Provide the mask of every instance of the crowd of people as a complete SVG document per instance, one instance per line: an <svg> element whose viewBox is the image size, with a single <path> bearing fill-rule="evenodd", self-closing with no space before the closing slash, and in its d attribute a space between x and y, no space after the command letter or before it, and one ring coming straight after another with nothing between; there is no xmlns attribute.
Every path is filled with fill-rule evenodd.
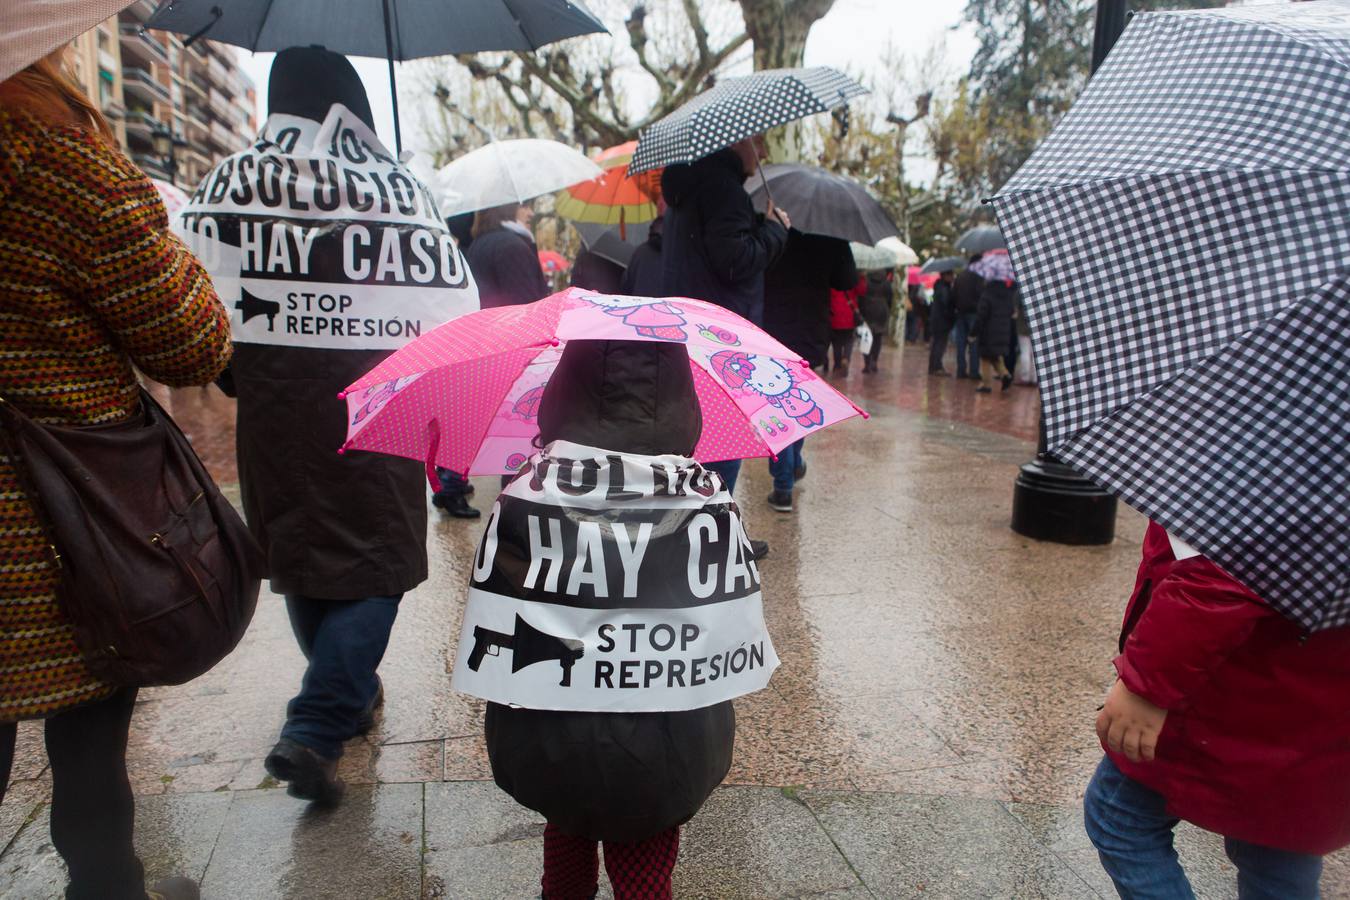
<svg viewBox="0 0 1350 900"><path fill-rule="evenodd" d="M377 672L403 595L427 579L425 475L418 462L366 453L335 454L349 423L334 396L388 353L372 350L232 341L230 318L201 265L172 232L154 188L116 147L106 120L64 74L59 50L0 85L0 397L38 419L75 428L133 421L139 409L137 371L172 386L218 383L237 397L239 469L247 522L267 556L272 589L283 597L307 669L265 766L298 799L332 805L343 797L337 767L345 742L373 727L384 692ZM1170 832L1180 815L1227 836L1246 897L1315 898L1322 854L1350 842L1350 725L1343 703L1350 672L1350 629L1305 636L1229 575L1154 524L1121 636L1117 681L1097 722L1105 756L1087 795L1088 830L1123 897L1186 896L1150 890L1176 867ZM698 708L654 713L519 708L490 702L485 735L498 784L545 817L542 894L551 899L595 896L599 845L617 898L670 897L680 829L728 772L736 728L730 700ZM134 805L124 760L137 689L101 682L84 663L37 510L11 448L0 461L0 780L8 781L18 720L44 719L53 783L51 840L69 868L68 898L193 898L197 886L179 877L147 888L132 838ZM663 170L663 218L619 280L620 290L707 300L758 324L814 366L847 374L859 324L873 332L862 373L874 374L897 299L892 272L858 272L845 241L795 231L787 210L756 212L742 185L766 154L761 135ZM742 461L693 462L702 426L687 358L668 343L571 341L539 405L540 446L546 454L580 446L609 459L677 458L702 500L730 510ZM944 375L945 341L955 345L957 376L1010 385L1018 293L1007 253L992 252L937 280L927 318L931 375ZM529 230L530 207L517 203L479 211L456 228L483 308L532 303L548 291ZM374 130L362 83L345 57L307 46L278 53L268 87L270 112L317 121L338 103ZM807 465L800 440L771 461L773 509L788 512ZM725 564L756 591L767 544L740 540L734 515ZM464 474L443 471L434 503L454 515L474 515ZM621 273L598 265L577 280L612 279ZM926 337L915 314L913 340Z"/></svg>

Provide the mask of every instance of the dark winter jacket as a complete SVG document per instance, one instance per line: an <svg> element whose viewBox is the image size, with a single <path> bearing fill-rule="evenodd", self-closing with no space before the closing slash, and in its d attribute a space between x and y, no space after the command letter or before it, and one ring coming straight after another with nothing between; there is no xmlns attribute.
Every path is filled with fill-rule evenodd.
<svg viewBox="0 0 1350 900"><path fill-rule="evenodd" d="M609 713L538 710L488 703L485 724L487 747L496 783L520 803L535 810L569 835L633 843L690 820L730 768L736 720L730 701L681 712ZM571 341L550 381L539 409L541 435L547 440L561 439L617 451L649 455L664 453L691 454L701 432L701 419L685 347L659 342Z"/></svg>
<svg viewBox="0 0 1350 900"><path fill-rule="evenodd" d="M722 306L760 325L763 321L764 275L782 253L788 233L778 221L765 221L754 209L748 194L743 189L744 174L738 157L730 150L722 150L689 164L671 165L663 171L661 185L667 208L663 242L663 295L699 298Z"/></svg>
<svg viewBox="0 0 1350 900"><path fill-rule="evenodd" d="M951 291L951 298L954 311L956 316L975 314L984 285L984 278L967 268L956 276Z"/></svg>
<svg viewBox="0 0 1350 900"><path fill-rule="evenodd" d="M865 322L873 332L880 333L885 332L889 324L894 299L893 290L893 271L869 271L866 276L865 289L859 297L859 305Z"/></svg>
<svg viewBox="0 0 1350 900"><path fill-rule="evenodd" d="M830 289L847 290L857 282L858 277L848 242L840 239L803 233L794 229L789 232L785 252L765 274L764 328L771 335L814 366L825 365L830 336Z"/></svg>
<svg viewBox="0 0 1350 900"><path fill-rule="evenodd" d="M504 226L487 232L474 239L466 252L466 260L479 290L481 308L486 308L529 303L542 298L549 292L539 261L536 245L523 235Z"/></svg>
<svg viewBox="0 0 1350 900"><path fill-rule="evenodd" d="M584 250L574 260L569 285L612 295L623 293L620 289L625 273L624 267L592 252Z"/></svg>
<svg viewBox="0 0 1350 900"><path fill-rule="evenodd" d="M933 285L930 308L929 325L931 331L935 336L947 334L954 325L954 312L952 304L952 285L940 277Z"/></svg>
<svg viewBox="0 0 1350 900"><path fill-rule="evenodd" d="M237 398L237 452L243 503L248 523L267 553L272 588L276 593L342 600L397 594L411 589L426 579L426 477L419 463L373 453L337 454L347 432L346 408L336 395L388 355L390 351L339 350L237 343L230 372ZM293 48L278 55L271 74L272 111L323 118L336 101L366 117L369 109L358 75L344 58L316 48ZM313 96L321 84L323 97Z"/></svg>
<svg viewBox="0 0 1350 900"><path fill-rule="evenodd" d="M619 293L631 296L657 297L666 296L663 289L662 250L663 243L661 230L653 226L645 243L637 248L629 262L622 281Z"/></svg>
<svg viewBox="0 0 1350 900"><path fill-rule="evenodd" d="M1007 354L1013 340L1012 318L1016 308L1017 296L1017 286L1001 281L986 281L976 309L976 325L974 333L977 337L980 357L986 359L1000 358Z"/></svg>
<svg viewBox="0 0 1350 900"><path fill-rule="evenodd" d="M1124 773L1166 797L1168 812L1211 831L1260 845L1309 854L1325 854L1350 844L1350 661L1350 627L1307 634L1202 555L1177 560L1165 529L1151 522L1146 534L1135 589L1126 612L1116 669L1126 688L1168 711L1153 761L1133 763L1119 754L1109 753Z"/></svg>

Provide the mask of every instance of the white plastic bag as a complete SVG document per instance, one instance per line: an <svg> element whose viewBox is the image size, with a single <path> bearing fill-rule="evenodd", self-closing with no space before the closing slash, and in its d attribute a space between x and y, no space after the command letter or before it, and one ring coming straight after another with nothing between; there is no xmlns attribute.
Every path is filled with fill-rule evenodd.
<svg viewBox="0 0 1350 900"><path fill-rule="evenodd" d="M865 356L870 352L874 338L872 329L865 323L856 327L857 342L859 353Z"/></svg>

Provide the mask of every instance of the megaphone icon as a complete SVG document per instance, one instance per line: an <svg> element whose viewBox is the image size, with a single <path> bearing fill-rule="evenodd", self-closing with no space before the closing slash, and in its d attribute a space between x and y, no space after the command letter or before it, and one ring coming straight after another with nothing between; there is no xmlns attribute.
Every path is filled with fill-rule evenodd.
<svg viewBox="0 0 1350 900"><path fill-rule="evenodd" d="M478 671L486 655L499 656L501 649L509 649L513 651L512 673L539 662L556 660L562 668L561 686L570 686L572 666L584 655L584 643L578 640L557 637L540 631L517 614L515 618L514 635L508 635L478 626L474 628L474 646L467 663L471 671Z"/></svg>
<svg viewBox="0 0 1350 900"><path fill-rule="evenodd" d="M280 312L281 306L279 302L264 299L256 296L241 288L241 298L233 306L243 313L242 320L245 324L258 315L266 315L268 320L268 328L269 332L274 330L275 317Z"/></svg>

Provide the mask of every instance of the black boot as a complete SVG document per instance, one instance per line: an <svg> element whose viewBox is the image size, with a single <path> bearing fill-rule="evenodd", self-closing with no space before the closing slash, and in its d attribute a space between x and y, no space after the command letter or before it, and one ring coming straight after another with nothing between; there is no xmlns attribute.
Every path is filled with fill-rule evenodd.
<svg viewBox="0 0 1350 900"><path fill-rule="evenodd" d="M290 796L326 805L336 804L343 794L343 785L336 775L338 759L328 760L313 750L287 738L281 738L264 761L266 771L279 781L288 782L288 792Z"/></svg>
<svg viewBox="0 0 1350 900"><path fill-rule="evenodd" d="M480 517L481 513L478 509L469 506L466 495L460 494L446 495L438 493L433 495L432 504L452 517L467 519L475 519Z"/></svg>

